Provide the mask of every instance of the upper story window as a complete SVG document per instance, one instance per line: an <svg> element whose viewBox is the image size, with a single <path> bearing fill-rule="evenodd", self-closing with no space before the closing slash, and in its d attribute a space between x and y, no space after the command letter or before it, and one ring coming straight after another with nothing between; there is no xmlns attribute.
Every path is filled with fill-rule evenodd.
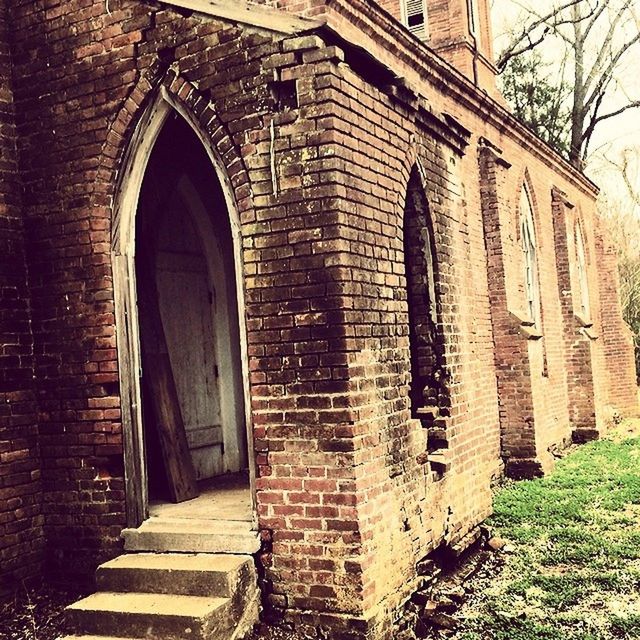
<svg viewBox="0 0 640 640"><path fill-rule="evenodd" d="M584 320L589 320L590 316L590 303L588 283L586 255L584 239L580 225L576 225L575 234L576 258L577 275L580 297L580 314Z"/></svg>
<svg viewBox="0 0 640 640"><path fill-rule="evenodd" d="M479 11L478 0L467 0L469 27L470 33L473 35L478 36L480 32L480 20Z"/></svg>
<svg viewBox="0 0 640 640"><path fill-rule="evenodd" d="M531 321L539 328L540 312L539 289L537 266L537 255L532 204L526 186L521 191L519 210L520 208L520 226L521 246L524 258L526 309Z"/></svg>
<svg viewBox="0 0 640 640"><path fill-rule="evenodd" d="M428 39L428 30L427 15L426 0L401 0L401 14L403 24L415 35L422 40Z"/></svg>

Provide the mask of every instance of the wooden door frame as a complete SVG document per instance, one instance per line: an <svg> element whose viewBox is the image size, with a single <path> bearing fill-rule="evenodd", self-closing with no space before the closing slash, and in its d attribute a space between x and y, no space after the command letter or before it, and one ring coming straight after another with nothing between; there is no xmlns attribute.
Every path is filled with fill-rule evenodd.
<svg viewBox="0 0 640 640"><path fill-rule="evenodd" d="M255 460L252 430L244 288L241 229L240 220L231 185L223 163L197 120L162 86L156 100L147 108L136 127L123 161L123 167L116 194L113 213L111 259L112 263L121 408L125 471L125 486L127 527L138 527L148 516L148 489L142 417L141 358L135 265L137 208L141 188L150 156L167 117L176 112L191 126L207 153L221 185L230 222L233 247L240 342L240 359L244 397L244 413L247 441L247 451L254 526L257 526L255 487Z"/></svg>

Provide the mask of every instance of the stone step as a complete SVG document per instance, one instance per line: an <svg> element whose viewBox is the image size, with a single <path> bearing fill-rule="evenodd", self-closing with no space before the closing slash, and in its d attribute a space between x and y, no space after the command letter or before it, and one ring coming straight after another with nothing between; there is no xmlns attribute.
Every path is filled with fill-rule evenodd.
<svg viewBox="0 0 640 640"><path fill-rule="evenodd" d="M256 577L253 559L249 556L222 554L131 553L120 556L100 566L96 573L97 590L113 592L134 592L202 596L232 597L238 589L247 590L256 584Z"/></svg>
<svg viewBox="0 0 640 640"><path fill-rule="evenodd" d="M100 636L92 635L68 635L57 639L60 640L143 640L139 638L109 636L99 635Z"/></svg>
<svg viewBox="0 0 640 640"><path fill-rule="evenodd" d="M166 640L206 640L228 637L230 632L229 608L230 600L226 598L140 593L122 593L100 592L83 599L67 608L67 619L72 629L87 634L159 639Z"/></svg>
<svg viewBox="0 0 640 640"><path fill-rule="evenodd" d="M124 546L126 551L178 552L199 553L253 554L259 550L260 544L258 533L251 528L251 523L242 521L219 521L171 518L149 518L139 528L123 530Z"/></svg>

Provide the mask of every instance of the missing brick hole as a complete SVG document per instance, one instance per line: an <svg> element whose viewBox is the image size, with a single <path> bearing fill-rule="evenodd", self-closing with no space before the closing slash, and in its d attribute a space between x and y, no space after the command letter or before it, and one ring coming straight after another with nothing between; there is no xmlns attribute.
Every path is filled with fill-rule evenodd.
<svg viewBox="0 0 640 640"><path fill-rule="evenodd" d="M287 111L297 109L298 107L297 85L295 79L270 83L270 89L277 108L280 111Z"/></svg>
<svg viewBox="0 0 640 640"><path fill-rule="evenodd" d="M158 57L160 64L164 67L168 67L175 61L176 57L176 46L172 47L167 47L162 49L158 51Z"/></svg>
<svg viewBox="0 0 640 640"><path fill-rule="evenodd" d="M104 391L104 396L115 396L119 395L119 383L115 381L113 382L107 382L103 383L102 387Z"/></svg>
<svg viewBox="0 0 640 640"><path fill-rule="evenodd" d="M103 479L120 478L124 477L124 462L122 456L115 455L112 455L102 458L98 467L98 478Z"/></svg>

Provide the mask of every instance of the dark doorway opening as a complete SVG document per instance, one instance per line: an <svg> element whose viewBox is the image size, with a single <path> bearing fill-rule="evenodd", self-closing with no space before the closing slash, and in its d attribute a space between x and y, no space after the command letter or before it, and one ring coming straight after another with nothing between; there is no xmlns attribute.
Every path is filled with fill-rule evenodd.
<svg viewBox="0 0 640 640"><path fill-rule="evenodd" d="M199 496L204 484L209 491L221 477L240 473L248 488L248 459L238 313L236 264L231 226L224 192L210 158L197 135L186 121L175 112L168 116L150 155L139 196L136 223L136 279L141 345L143 426L150 501L179 502Z"/></svg>

